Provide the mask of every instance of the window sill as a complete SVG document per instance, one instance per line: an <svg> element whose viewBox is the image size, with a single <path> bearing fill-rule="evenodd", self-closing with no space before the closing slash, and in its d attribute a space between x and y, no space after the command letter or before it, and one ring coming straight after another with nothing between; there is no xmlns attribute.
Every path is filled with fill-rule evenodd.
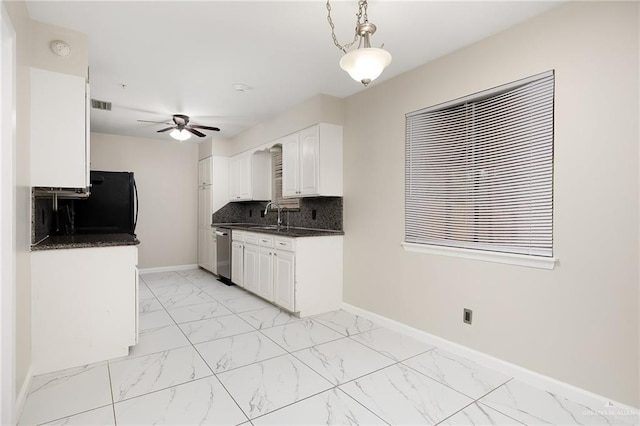
<svg viewBox="0 0 640 426"><path fill-rule="evenodd" d="M406 251L447 256L476 260L515 265L550 270L554 269L557 259L553 258L506 253L476 250L440 246L402 242L401 244Z"/></svg>

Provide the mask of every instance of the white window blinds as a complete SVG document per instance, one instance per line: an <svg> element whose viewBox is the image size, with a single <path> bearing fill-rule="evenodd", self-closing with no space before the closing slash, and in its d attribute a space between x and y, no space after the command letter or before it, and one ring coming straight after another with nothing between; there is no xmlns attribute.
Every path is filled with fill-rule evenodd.
<svg viewBox="0 0 640 426"><path fill-rule="evenodd" d="M444 104L406 114L405 218L405 242L413 243L552 257L553 185L553 129L554 75L552 71Z"/></svg>

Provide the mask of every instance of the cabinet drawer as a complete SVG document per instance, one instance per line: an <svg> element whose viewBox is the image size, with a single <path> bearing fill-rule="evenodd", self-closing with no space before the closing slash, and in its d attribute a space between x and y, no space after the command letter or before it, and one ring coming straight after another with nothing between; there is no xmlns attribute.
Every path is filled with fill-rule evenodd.
<svg viewBox="0 0 640 426"><path fill-rule="evenodd" d="M232 230L232 241L237 241L244 242L246 238L246 236L245 232Z"/></svg>
<svg viewBox="0 0 640 426"><path fill-rule="evenodd" d="M265 247L274 247L274 237L270 235L266 235L263 234L259 235L259 245Z"/></svg>
<svg viewBox="0 0 640 426"><path fill-rule="evenodd" d="M295 251L295 239L293 238L281 237L276 237L275 240L275 248L279 250L290 251Z"/></svg>
<svg viewBox="0 0 640 426"><path fill-rule="evenodd" d="M250 244L259 245L260 234L250 233L245 233L244 240L247 244Z"/></svg>

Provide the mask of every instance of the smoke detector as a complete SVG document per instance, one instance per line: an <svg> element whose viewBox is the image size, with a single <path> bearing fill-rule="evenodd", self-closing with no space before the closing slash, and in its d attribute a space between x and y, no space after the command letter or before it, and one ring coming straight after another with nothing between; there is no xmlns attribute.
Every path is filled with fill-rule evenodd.
<svg viewBox="0 0 640 426"><path fill-rule="evenodd" d="M69 44L61 40L55 40L50 43L50 45L51 51L58 56L65 57L69 56L71 52L71 50Z"/></svg>

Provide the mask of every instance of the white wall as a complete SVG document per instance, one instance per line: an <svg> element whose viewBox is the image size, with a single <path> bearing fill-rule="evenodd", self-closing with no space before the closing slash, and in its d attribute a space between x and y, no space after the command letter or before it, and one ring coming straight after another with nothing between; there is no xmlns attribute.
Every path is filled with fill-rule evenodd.
<svg viewBox="0 0 640 426"><path fill-rule="evenodd" d="M344 100L327 95L320 94L280 114L237 135L230 139L230 150L228 155L233 155L273 141L289 134L321 122L331 124L342 125L344 118Z"/></svg>
<svg viewBox="0 0 640 426"><path fill-rule="evenodd" d="M627 404L640 406L639 371L639 133L638 129L639 11L638 3L572 2L471 46L368 89L346 99L344 171L345 281L344 300L348 303ZM404 234L404 114L551 69L556 69L554 212L554 253L560 264L552 271L407 252L400 247ZM471 327L462 323L463 307L474 309L474 322Z"/></svg>
<svg viewBox="0 0 640 426"><path fill-rule="evenodd" d="M162 267L197 264L197 199L198 145L193 143L129 137L96 133L91 133L91 170L132 171L136 179L139 196L139 215L136 233L141 242L139 246L139 268Z"/></svg>

